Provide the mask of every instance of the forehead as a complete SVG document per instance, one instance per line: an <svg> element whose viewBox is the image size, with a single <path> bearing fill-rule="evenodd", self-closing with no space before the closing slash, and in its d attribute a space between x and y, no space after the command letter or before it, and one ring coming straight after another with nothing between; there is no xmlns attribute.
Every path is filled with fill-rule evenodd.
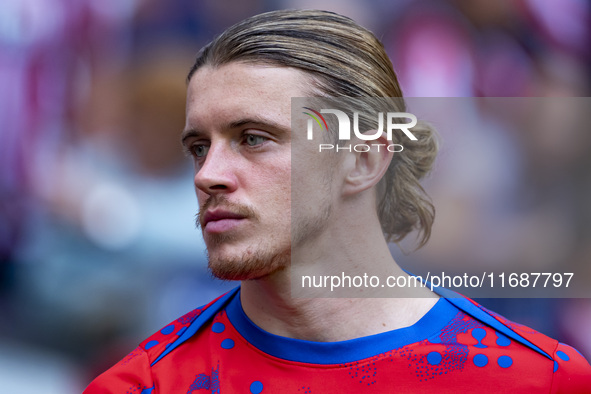
<svg viewBox="0 0 591 394"><path fill-rule="evenodd" d="M199 128L214 126L217 121L247 117L266 118L276 123L280 123L290 127L291 97L298 97L305 96L306 89L309 85L309 79L305 73L297 69L286 67L278 67L234 62L217 67L205 66L197 71L192 77L188 85L186 115L187 113L187 127Z"/></svg>

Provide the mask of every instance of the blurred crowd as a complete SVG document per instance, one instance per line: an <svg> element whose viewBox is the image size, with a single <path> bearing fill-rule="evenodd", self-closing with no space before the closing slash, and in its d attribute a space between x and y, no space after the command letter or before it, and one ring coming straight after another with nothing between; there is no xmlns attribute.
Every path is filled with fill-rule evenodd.
<svg viewBox="0 0 591 394"><path fill-rule="evenodd" d="M0 382L9 393L79 393L89 380L135 347L140 340L183 313L209 300L234 284L217 282L209 278L203 242L194 222L197 206L192 183L192 166L180 149L179 136L184 124L185 77L199 48L231 24L262 11L289 8L329 9L351 17L382 38L407 97L557 97L536 112L513 115L522 128L504 128L502 122L490 122L486 128L464 133L441 130L443 153L427 186L439 212L431 243L418 254L398 257L430 267L472 263L484 267L509 267L517 261L536 267L570 261L580 267L580 275L591 282L591 141L585 116L569 121L573 106L589 110L591 82L591 4L580 0L395 0L248 0L3 0L0 10L0 296ZM573 345L591 358L591 303L589 298L545 300L488 300L491 308ZM503 119L512 109L484 103L478 110L486 119Z"/></svg>

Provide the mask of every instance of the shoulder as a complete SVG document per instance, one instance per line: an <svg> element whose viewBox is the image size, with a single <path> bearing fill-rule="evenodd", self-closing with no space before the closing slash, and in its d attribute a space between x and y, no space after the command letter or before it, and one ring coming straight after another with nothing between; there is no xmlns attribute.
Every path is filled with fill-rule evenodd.
<svg viewBox="0 0 591 394"><path fill-rule="evenodd" d="M138 348L145 352L150 363L153 363L158 357L162 353L184 334L194 321L213 305L217 299L216 299L203 306L197 308L180 317L166 325L141 342Z"/></svg>
<svg viewBox="0 0 591 394"><path fill-rule="evenodd" d="M154 386L146 353L140 346L126 356L116 364L93 380L84 390L83 394L104 394L136 392L140 394L147 394L152 393Z"/></svg>
<svg viewBox="0 0 591 394"><path fill-rule="evenodd" d="M141 342L139 346L116 364L92 381L83 394L91 394L136 392L142 394L154 394L154 381L152 375L152 366L161 358L189 337L196 333L202 325L208 321L221 309L225 306L225 301L236 293L236 288L203 306L195 309L171 322Z"/></svg>
<svg viewBox="0 0 591 394"><path fill-rule="evenodd" d="M579 351L572 347L562 343L558 343L553 354L554 359L552 393L591 393L591 366Z"/></svg>
<svg viewBox="0 0 591 394"><path fill-rule="evenodd" d="M468 298L464 298L464 301L459 301L459 307L469 314L472 318L480 321L495 332L495 344L505 351L506 355L504 360L513 360L528 364L528 369L537 371L540 380L550 381L551 393L591 393L591 366L582 354L572 347L547 336L529 327L512 321L488 309Z"/></svg>

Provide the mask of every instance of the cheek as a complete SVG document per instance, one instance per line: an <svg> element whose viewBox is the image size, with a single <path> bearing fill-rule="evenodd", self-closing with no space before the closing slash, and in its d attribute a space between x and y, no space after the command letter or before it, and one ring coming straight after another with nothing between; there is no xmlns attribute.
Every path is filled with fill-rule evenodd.
<svg viewBox="0 0 591 394"><path fill-rule="evenodd" d="M265 209L271 208L271 204L276 209L289 210L291 201L291 167L289 162L284 165L271 167L266 171L261 173L259 188L260 192L269 205L261 207Z"/></svg>

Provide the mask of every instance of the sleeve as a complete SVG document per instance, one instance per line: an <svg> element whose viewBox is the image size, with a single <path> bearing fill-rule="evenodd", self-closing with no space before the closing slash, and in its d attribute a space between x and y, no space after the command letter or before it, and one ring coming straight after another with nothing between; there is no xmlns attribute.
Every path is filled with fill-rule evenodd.
<svg viewBox="0 0 591 394"><path fill-rule="evenodd" d="M92 381L84 391L83 394L125 394L129 393L138 394L156 394L155 386L152 377L150 363L147 353L140 347L138 347L119 362Z"/></svg>
<svg viewBox="0 0 591 394"><path fill-rule="evenodd" d="M591 393L591 366L587 360L577 350L570 346L562 343L559 343L555 350L553 355L554 361L552 385L551 393L565 393L574 394Z"/></svg>

